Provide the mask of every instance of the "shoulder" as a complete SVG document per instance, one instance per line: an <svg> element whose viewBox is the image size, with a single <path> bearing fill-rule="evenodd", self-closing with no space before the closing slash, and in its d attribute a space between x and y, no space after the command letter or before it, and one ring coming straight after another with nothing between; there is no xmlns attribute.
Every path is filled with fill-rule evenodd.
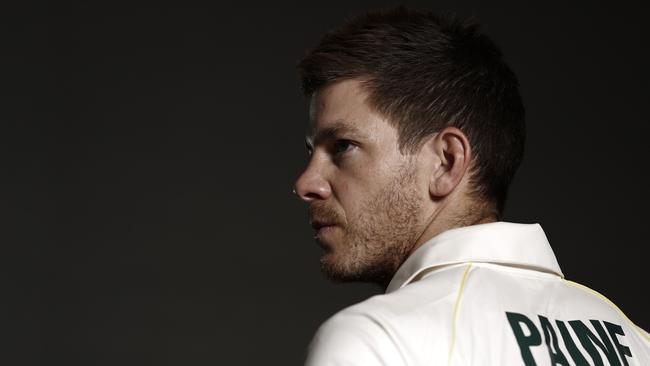
<svg viewBox="0 0 650 366"><path fill-rule="evenodd" d="M308 366L345 365L400 365L404 364L397 345L378 316L366 306L358 306L359 304L343 310L331 317L319 327L310 344L306 364Z"/></svg>
<svg viewBox="0 0 650 366"><path fill-rule="evenodd" d="M433 361L432 358L447 354L447 340L451 330L451 321L457 286L458 269L450 268L433 277L424 279L387 294L377 295L342 310L331 317L320 326L311 342L307 362L307 366L344 365L400 365Z"/></svg>

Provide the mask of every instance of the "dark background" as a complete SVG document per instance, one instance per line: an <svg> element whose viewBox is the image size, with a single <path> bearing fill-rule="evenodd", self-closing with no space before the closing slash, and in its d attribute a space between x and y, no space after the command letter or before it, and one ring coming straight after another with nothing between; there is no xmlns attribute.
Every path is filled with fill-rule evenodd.
<svg viewBox="0 0 650 366"><path fill-rule="evenodd" d="M335 311L379 292L369 284L332 285L321 277L318 267L320 250L313 241L304 206L291 194L292 184L306 162L304 135L307 116L294 67L307 48L312 47L323 33L360 11L394 3L387 1L327 2L309 3L251 2L90 4L28 3L3 10L1 138L2 302L2 356L13 365L205 365L300 364L315 328ZM542 224L567 277L604 293L641 327L650 329L647 258L648 206L649 60L647 20L641 6L623 3L581 6L563 3L411 1L412 7L477 16L485 32L496 40L520 79L528 115L527 155L512 187L505 220Z"/></svg>

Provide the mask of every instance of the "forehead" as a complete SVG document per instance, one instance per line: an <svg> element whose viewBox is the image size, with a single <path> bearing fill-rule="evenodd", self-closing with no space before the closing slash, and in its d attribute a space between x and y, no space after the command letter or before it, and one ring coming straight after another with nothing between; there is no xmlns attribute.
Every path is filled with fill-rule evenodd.
<svg viewBox="0 0 650 366"><path fill-rule="evenodd" d="M315 92L310 99L309 116L309 134L312 135L322 130L336 130L343 133L355 133L372 136L382 132L386 127L390 128L388 121L371 107L367 102L367 92L363 89L359 80L354 79L335 82L324 87Z"/></svg>

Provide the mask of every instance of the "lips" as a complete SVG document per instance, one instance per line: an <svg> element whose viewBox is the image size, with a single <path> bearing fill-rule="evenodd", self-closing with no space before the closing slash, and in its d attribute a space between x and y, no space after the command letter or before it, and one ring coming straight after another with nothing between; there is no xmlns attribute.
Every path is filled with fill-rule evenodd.
<svg viewBox="0 0 650 366"><path fill-rule="evenodd" d="M315 239L319 241L321 241L326 235L327 237L329 233L336 228L337 224L332 222L317 221L313 221L311 224L312 228L313 227L316 232Z"/></svg>
<svg viewBox="0 0 650 366"><path fill-rule="evenodd" d="M311 225L314 229L318 231L319 230L322 228L336 225L335 223L316 220L311 222Z"/></svg>

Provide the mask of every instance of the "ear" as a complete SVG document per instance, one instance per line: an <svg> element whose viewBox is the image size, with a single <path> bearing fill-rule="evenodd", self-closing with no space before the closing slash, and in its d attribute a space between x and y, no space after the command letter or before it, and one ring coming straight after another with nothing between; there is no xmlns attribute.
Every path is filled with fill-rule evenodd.
<svg viewBox="0 0 650 366"><path fill-rule="evenodd" d="M433 136L426 143L426 148L433 164L429 179L429 188L430 194L434 197L443 197L449 195L460 183L470 164L471 156L471 150L468 138L462 131L455 127L445 127Z"/></svg>

